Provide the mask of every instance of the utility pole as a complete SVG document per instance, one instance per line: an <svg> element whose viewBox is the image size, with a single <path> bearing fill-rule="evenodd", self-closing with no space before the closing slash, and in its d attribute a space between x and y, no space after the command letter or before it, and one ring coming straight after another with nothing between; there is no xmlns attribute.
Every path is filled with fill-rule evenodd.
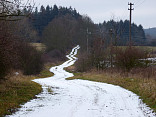
<svg viewBox="0 0 156 117"><path fill-rule="evenodd" d="M88 27L87 29L87 55L88 53Z"/></svg>
<svg viewBox="0 0 156 117"><path fill-rule="evenodd" d="M132 10L132 7L134 4L130 3L127 4L131 6L130 7L128 10L130 10L130 17L129 30L129 46L131 47L132 42L131 39L131 23L132 15L132 11L133 9L134 11L134 7Z"/></svg>
<svg viewBox="0 0 156 117"><path fill-rule="evenodd" d="M92 33L88 31L88 27L87 29L87 55L89 50L88 47L89 49L88 44L88 35Z"/></svg>
<svg viewBox="0 0 156 117"><path fill-rule="evenodd" d="M113 66L113 45L112 41L113 31L112 29L109 30L110 34L111 41L110 52L110 57L111 69Z"/></svg>

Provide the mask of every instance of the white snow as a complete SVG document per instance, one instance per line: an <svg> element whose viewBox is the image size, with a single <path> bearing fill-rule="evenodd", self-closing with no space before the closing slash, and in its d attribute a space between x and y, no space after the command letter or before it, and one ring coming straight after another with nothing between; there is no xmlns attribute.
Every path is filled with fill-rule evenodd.
<svg viewBox="0 0 156 117"><path fill-rule="evenodd" d="M143 60L147 60L155 62L156 61L156 57L152 58L148 58Z"/></svg>
<svg viewBox="0 0 156 117"><path fill-rule="evenodd" d="M140 59L141 60L146 60L154 62L156 61L156 57L152 58Z"/></svg>
<svg viewBox="0 0 156 117"><path fill-rule="evenodd" d="M6 117L155 117L156 115L144 104L142 102L137 95L129 91L118 86L110 85L110 84L94 82L90 81L82 80L72 80L68 81L64 79L73 76L72 72L71 74L62 69L64 68L74 64L74 62L78 59L73 55L77 55L77 50L81 47L77 46L71 50L73 51L68 55L66 56L70 59L61 65L53 67L49 70L55 74L53 77L38 79L34 80L34 82L36 82L42 85L43 91L43 92L36 96L39 97L30 101L23 105L22 106L16 113L12 115ZM52 88L53 92L48 92L48 88Z"/></svg>

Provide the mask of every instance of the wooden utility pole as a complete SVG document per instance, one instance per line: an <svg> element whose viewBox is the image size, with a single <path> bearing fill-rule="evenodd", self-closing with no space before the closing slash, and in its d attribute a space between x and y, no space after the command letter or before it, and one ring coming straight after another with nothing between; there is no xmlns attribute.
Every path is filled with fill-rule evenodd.
<svg viewBox="0 0 156 117"><path fill-rule="evenodd" d="M128 10L130 10L130 16L129 29L129 46L131 47L132 42L131 37L131 24L132 14L132 10L135 10L131 8L133 7L132 6L135 4L129 3L127 4L131 6L130 7Z"/></svg>
<svg viewBox="0 0 156 117"><path fill-rule="evenodd" d="M87 29L87 55L88 53L88 27Z"/></svg>
<svg viewBox="0 0 156 117"><path fill-rule="evenodd" d="M89 53L89 49L88 38L89 34L90 34L92 33L88 31L88 27L87 29L87 55Z"/></svg>
<svg viewBox="0 0 156 117"><path fill-rule="evenodd" d="M110 52L110 57L111 69L113 66L113 45L112 40L113 30L111 29L109 30L110 34L111 41Z"/></svg>

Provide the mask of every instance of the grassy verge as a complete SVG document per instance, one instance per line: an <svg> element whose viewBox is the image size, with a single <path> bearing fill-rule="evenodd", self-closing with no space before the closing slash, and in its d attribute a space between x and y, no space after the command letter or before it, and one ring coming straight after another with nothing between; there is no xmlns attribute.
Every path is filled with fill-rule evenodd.
<svg viewBox="0 0 156 117"><path fill-rule="evenodd" d="M5 115L10 114L16 111L17 110L15 109L20 107L20 104L23 104L29 100L35 98L35 95L40 93L42 90L41 86L40 85L36 83L31 81L33 78L32 76L26 76L20 75L18 76L14 76L10 79L2 82L0 84L0 116L4 116Z"/></svg>
<svg viewBox="0 0 156 117"><path fill-rule="evenodd" d="M18 108L20 108L20 105L25 103L30 100L37 97L34 96L38 94L42 91L42 87L38 84L30 80L32 80L38 78L44 78L48 77L53 76L53 72L52 74L49 70L49 68L54 65L56 64L46 64L44 70L42 70L40 74L36 76L25 76L20 74L18 75L12 75L7 79L9 80L1 81L0 84L0 117L2 117L6 115L14 113L17 109Z"/></svg>
<svg viewBox="0 0 156 117"><path fill-rule="evenodd" d="M156 80L153 78L148 79L146 78L142 78L138 76L128 77L121 76L119 73L112 73L104 72L100 73L96 72L89 72L87 73L75 73L74 72L75 76L71 78L67 78L67 80L77 79L88 80L93 81L106 83L111 84L118 85L135 93L135 94L139 95L142 100L143 98L143 102L150 106L156 113Z"/></svg>

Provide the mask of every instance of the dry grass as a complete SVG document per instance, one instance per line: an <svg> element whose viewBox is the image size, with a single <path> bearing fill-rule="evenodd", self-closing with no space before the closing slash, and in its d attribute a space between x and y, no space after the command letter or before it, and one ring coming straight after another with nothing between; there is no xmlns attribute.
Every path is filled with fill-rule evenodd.
<svg viewBox="0 0 156 117"><path fill-rule="evenodd" d="M147 50L151 52L152 51L156 51L156 47L152 46L133 46L139 48L140 49ZM125 49L127 46L119 46L117 47Z"/></svg>
<svg viewBox="0 0 156 117"><path fill-rule="evenodd" d="M155 57L156 57L156 47L152 46L133 46L147 52L151 55L148 56ZM128 46L118 46L118 48L120 48L124 49Z"/></svg>
<svg viewBox="0 0 156 117"><path fill-rule="evenodd" d="M11 74L8 76L7 77L8 80L2 81L0 83L0 117L2 117L6 115L14 113L17 109L18 108L19 108L21 104L23 104L28 101L34 98L36 98L35 95L39 94L42 90L41 86L37 83L30 81L37 78L44 78L48 77L53 76L53 75L54 74L49 71L50 67L55 65L57 64L48 64L50 63L46 64L44 68L39 75L35 76L25 76L20 73L19 75ZM15 73L14 71L13 73Z"/></svg>
<svg viewBox="0 0 156 117"><path fill-rule="evenodd" d="M93 71L92 72L84 73L75 73L75 76L71 78L68 78L68 80L77 79L89 80L93 81L102 82L110 84L118 85L135 93L140 96L141 99L143 99L143 102L150 106L156 113L156 77L154 76L150 78L144 78L140 75L135 74L135 75L130 74L128 78L127 74L126 76L118 72L111 72L107 71L99 73L100 72Z"/></svg>
<svg viewBox="0 0 156 117"><path fill-rule="evenodd" d="M38 50L42 52L46 50L46 46L44 44L40 43L30 43L30 45L31 45L37 49Z"/></svg>
<svg viewBox="0 0 156 117"><path fill-rule="evenodd" d="M10 78L9 79L5 81L1 81L0 84L0 116L4 116L5 115L10 114L16 111L16 109L20 107L20 104L22 104L26 102L31 99L35 98L36 97L34 96L42 91L42 89L40 85L36 83L31 81L33 78L33 76L24 76L20 74L21 75L15 75Z"/></svg>

